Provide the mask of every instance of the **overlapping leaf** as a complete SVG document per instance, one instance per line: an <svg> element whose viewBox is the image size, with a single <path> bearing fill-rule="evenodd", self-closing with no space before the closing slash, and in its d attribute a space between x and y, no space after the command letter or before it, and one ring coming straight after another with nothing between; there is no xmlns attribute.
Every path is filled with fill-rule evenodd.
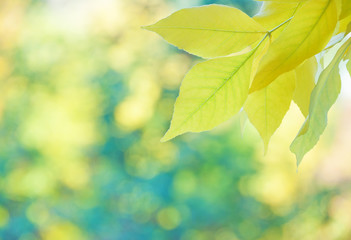
<svg viewBox="0 0 351 240"><path fill-rule="evenodd" d="M326 126L328 111L335 101L340 91L339 63L343 58L351 59L350 39L341 47L332 61L320 76L317 84L314 83L317 70L317 62L315 56L324 49L330 53L328 49L339 43L351 29L351 0L259 0L264 1L261 11L252 19L237 9L219 5L213 5L181 10L162 20L146 28L159 34L172 44L191 53L208 58L217 58L197 64L189 72L183 81L179 96L176 101L171 126L162 140L166 141L186 132L197 132L209 130L232 117L242 109L240 123L246 123L246 115L261 135L266 150L271 137L282 121L293 99L307 119L290 148L295 154L299 163L304 155L315 145ZM259 42L258 46L244 54L237 52L251 46ZM329 41L335 32L340 34ZM351 71L351 60L346 67Z"/></svg>
<svg viewBox="0 0 351 240"><path fill-rule="evenodd" d="M346 66L347 69L351 77L351 47L349 48L348 49L345 55L344 60L345 60L347 61Z"/></svg>
<svg viewBox="0 0 351 240"><path fill-rule="evenodd" d="M312 91L315 86L315 76L318 68L318 64L316 59L317 58L313 57L306 61L296 68L296 87L293 98L294 101L299 107L304 116L307 117L309 109L310 100L310 96Z"/></svg>
<svg viewBox="0 0 351 240"><path fill-rule="evenodd" d="M290 149L296 156L298 165L300 163L304 155L317 143L327 124L327 116L330 108L336 100L340 92L341 84L339 69L339 65L345 53L351 44L351 37L341 47L329 65L320 75L318 82L311 95L309 114L301 129L291 145Z"/></svg>
<svg viewBox="0 0 351 240"><path fill-rule="evenodd" d="M341 20L351 15L351 1L349 0L341 0L341 11L339 19Z"/></svg>
<svg viewBox="0 0 351 240"><path fill-rule="evenodd" d="M291 2L300 2L303 0L255 0L258 1L273 2L290 3Z"/></svg>
<svg viewBox="0 0 351 240"><path fill-rule="evenodd" d="M346 32L351 22L351 15L341 20L339 20L338 25L338 29L337 33L339 34L340 33ZM348 33L344 34L347 35L347 34Z"/></svg>
<svg viewBox="0 0 351 240"><path fill-rule="evenodd" d="M257 22L267 29L272 29L287 20L294 15L294 14L296 10L299 5L299 1L293 2L289 2L267 1L269 2L264 2L259 13L255 16L253 17L256 21ZM279 35L280 32L275 33ZM282 27L280 31L284 29Z"/></svg>
<svg viewBox="0 0 351 240"><path fill-rule="evenodd" d="M289 108L293 95L295 88L295 84L296 78L295 71L291 71L282 75L275 81L271 84L264 88L249 95L246 103L244 108L246 112L251 123L255 126L264 142L265 150L267 150L268 144L271 137L276 130L280 125L285 115Z"/></svg>
<svg viewBox="0 0 351 240"><path fill-rule="evenodd" d="M243 12L235 8L219 5L208 5L206 6L183 9L174 13L168 17L159 21L155 24L145 27L147 29L155 32L159 34L170 43L190 53L203 57L208 58L212 57L225 56L241 50L262 38L265 34L266 30Z"/></svg>
<svg viewBox="0 0 351 240"><path fill-rule="evenodd" d="M313 56L319 52L325 47L332 36L337 22L337 10L335 0L309 0L297 10L293 18L277 40L273 42L267 53L262 60L258 71L251 87L250 92L253 92L263 88L276 79L278 76L295 68L305 60Z"/></svg>
<svg viewBox="0 0 351 240"><path fill-rule="evenodd" d="M245 54L236 56L219 58L214 59L203 62L196 65L189 71L182 83L179 96L176 101L170 128L165 135L162 140L166 141L176 136L186 132L198 132L208 130L227 120L237 113L243 105L247 97L250 81L253 60L258 48L256 48Z"/></svg>

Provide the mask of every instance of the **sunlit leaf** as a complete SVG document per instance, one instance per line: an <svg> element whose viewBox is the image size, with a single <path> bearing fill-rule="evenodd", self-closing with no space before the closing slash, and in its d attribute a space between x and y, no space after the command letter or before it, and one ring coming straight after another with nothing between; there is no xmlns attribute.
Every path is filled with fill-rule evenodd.
<svg viewBox="0 0 351 240"><path fill-rule="evenodd" d="M346 66L347 69L351 77L351 48L348 48L347 52L344 58L344 60L345 60L347 61Z"/></svg>
<svg viewBox="0 0 351 240"><path fill-rule="evenodd" d="M298 134L290 146L291 151L296 155L298 165L305 154L313 148L318 141L320 136L326 127L327 123L327 116L330 108L336 100L340 92L341 82L339 71L339 65L345 53L351 44L351 37L342 46L326 69L320 75L318 82L311 95L309 114Z"/></svg>
<svg viewBox="0 0 351 240"><path fill-rule="evenodd" d="M310 0L300 7L297 10L293 18L277 40L272 43L270 48L262 60L259 68L251 87L250 92L253 92L263 88L276 79L278 76L295 68L305 60L313 56L322 50L327 45L333 34L337 21L337 12L335 0Z"/></svg>
<svg viewBox="0 0 351 240"><path fill-rule="evenodd" d="M351 15L343 19L338 22L338 29L337 33L347 32L346 31L348 30L349 26L349 25L351 22ZM348 33L344 34L347 35L347 34Z"/></svg>
<svg viewBox="0 0 351 240"><path fill-rule="evenodd" d="M287 3L297 2L301 2L303 0L255 0L257 1L272 2Z"/></svg>
<svg viewBox="0 0 351 240"><path fill-rule="evenodd" d="M345 36L349 34L351 31L351 21L347 26L345 33Z"/></svg>
<svg viewBox="0 0 351 240"><path fill-rule="evenodd" d="M212 59L195 65L188 73L182 83L179 96L176 101L170 128L161 141L166 141L176 136L186 132L198 132L208 130L229 119L240 110L247 98L251 75L252 65L256 52L259 52L257 47L251 51L245 54L236 56Z"/></svg>
<svg viewBox="0 0 351 240"><path fill-rule="evenodd" d="M152 25L145 27L147 29L155 32L161 35L164 39L178 47L190 53L203 57L215 57L228 55L241 50L262 38L266 30L243 12L235 8L219 5L206 5L208 6L197 7L180 10Z"/></svg>
<svg viewBox="0 0 351 240"><path fill-rule="evenodd" d="M272 29L277 26L291 17L292 17L295 12L298 5L298 2L278 2L274 1L272 2L268 1L263 3L261 8L258 14L257 15L253 17L256 21L257 22L267 29ZM281 28L281 31L285 29Z"/></svg>
<svg viewBox="0 0 351 240"><path fill-rule="evenodd" d="M315 86L315 75L317 71L318 67L317 59L314 56L306 61L296 68L296 87L295 92L293 98L294 101L299 107L304 116L307 117L309 109L310 97L312 91Z"/></svg>
<svg viewBox="0 0 351 240"><path fill-rule="evenodd" d="M341 8L341 13L339 17L340 20L345 18L351 15L351 1L349 0L340 0L342 1Z"/></svg>
<svg viewBox="0 0 351 240"><path fill-rule="evenodd" d="M291 71L280 76L273 83L266 87L249 95L244 107L250 121L255 127L258 131L264 142L265 151L267 150L268 144L271 137L276 130L280 125L285 115L289 108L293 95L295 87L295 72Z"/></svg>

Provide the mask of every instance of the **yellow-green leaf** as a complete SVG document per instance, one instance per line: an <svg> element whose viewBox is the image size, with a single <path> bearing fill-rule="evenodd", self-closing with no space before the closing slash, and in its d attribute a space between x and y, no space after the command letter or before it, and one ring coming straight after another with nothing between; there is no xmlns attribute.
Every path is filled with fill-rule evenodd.
<svg viewBox="0 0 351 240"><path fill-rule="evenodd" d="M351 22L351 15L343 19L338 22L338 29L337 34L344 32L346 32L345 35L347 35L347 32L349 28L349 26Z"/></svg>
<svg viewBox="0 0 351 240"><path fill-rule="evenodd" d="M206 5L208 6L197 7L180 10L152 25L144 28L157 33L170 43L190 53L203 57L208 58L228 55L241 50L259 40L267 32L264 28L244 13L238 9L221 5Z"/></svg>
<svg viewBox="0 0 351 240"><path fill-rule="evenodd" d="M195 65L188 73L182 83L179 96L176 101L170 128L161 141L166 141L186 132L197 132L209 130L232 117L241 109L247 97L250 80L253 60L258 49L257 47L246 54L228 57L218 58L206 61Z"/></svg>
<svg viewBox="0 0 351 240"><path fill-rule="evenodd" d="M348 35L351 31L351 22L350 20L349 24L348 24L346 29L345 32L344 36Z"/></svg>
<svg viewBox="0 0 351 240"><path fill-rule="evenodd" d="M250 121L255 127L258 131L264 143L265 151L266 151L270 139L273 134L280 125L285 115L289 108L293 95L295 87L295 72L291 71L280 76L273 83L266 87L249 95L244 107Z"/></svg>
<svg viewBox="0 0 351 240"><path fill-rule="evenodd" d="M311 95L309 114L298 134L290 146L291 151L296 155L298 165L305 154L313 148L318 141L320 136L323 132L327 124L327 118L329 110L336 100L340 92L341 84L339 69L339 65L345 53L351 44L351 38L343 44L343 45L336 54L334 58L325 70L324 69L320 76L318 82Z"/></svg>
<svg viewBox="0 0 351 240"><path fill-rule="evenodd" d="M313 57L306 61L296 68L296 87L293 98L294 101L299 107L304 116L307 117L309 109L310 97L312 91L315 86L315 76L318 68L318 64L316 59L317 58Z"/></svg>
<svg viewBox="0 0 351 240"><path fill-rule="evenodd" d="M272 2L289 3L296 2L300 2L303 0L255 0L257 1Z"/></svg>
<svg viewBox="0 0 351 240"><path fill-rule="evenodd" d="M351 75L351 48L349 48L346 53L346 57L345 55L344 60L345 60L349 61L346 63L346 67L350 75Z"/></svg>
<svg viewBox="0 0 351 240"><path fill-rule="evenodd" d="M341 8L341 13L339 18L340 20L345 18L351 15L351 1L349 0L340 0L342 1Z"/></svg>
<svg viewBox="0 0 351 240"><path fill-rule="evenodd" d="M263 88L276 79L279 75L292 70L302 63L305 60L322 51L332 37L337 21L337 10L335 0L308 0L305 4L298 8L293 18L281 34L271 45L267 53L263 58L257 73L251 87L250 92L253 92Z"/></svg>
<svg viewBox="0 0 351 240"><path fill-rule="evenodd" d="M275 2L264 2L258 14L253 17L253 19L267 29L272 29L288 19L293 16L298 5L299 5L298 2L277 2L273 1ZM285 28L281 28L282 31Z"/></svg>

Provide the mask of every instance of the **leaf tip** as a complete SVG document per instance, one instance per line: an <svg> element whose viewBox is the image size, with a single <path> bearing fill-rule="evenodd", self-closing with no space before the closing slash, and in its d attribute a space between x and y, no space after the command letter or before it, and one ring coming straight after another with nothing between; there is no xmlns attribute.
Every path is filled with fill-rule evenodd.
<svg viewBox="0 0 351 240"><path fill-rule="evenodd" d="M151 30L152 26L153 25L145 25L140 27L142 28L140 29L151 31L153 30Z"/></svg>
<svg viewBox="0 0 351 240"><path fill-rule="evenodd" d="M290 146L290 151L295 154L296 160L296 162L297 170L304 156L304 153L300 151L296 151L296 149L294 147L294 141Z"/></svg>
<svg viewBox="0 0 351 240"><path fill-rule="evenodd" d="M303 155L296 155L296 161L297 159L296 165L297 163L297 168L298 168L303 158Z"/></svg>
<svg viewBox="0 0 351 240"><path fill-rule="evenodd" d="M171 140L165 136L167 135L163 136L160 140L161 143L168 142L166 141Z"/></svg>
<svg viewBox="0 0 351 240"><path fill-rule="evenodd" d="M176 135L170 133L169 129L161 139L160 142L166 142L174 138Z"/></svg>
<svg viewBox="0 0 351 240"><path fill-rule="evenodd" d="M249 94L253 93L263 88L264 87L261 87L257 84L253 83L249 89Z"/></svg>
<svg viewBox="0 0 351 240"><path fill-rule="evenodd" d="M249 90L248 94L250 94L256 91L252 88L254 87L250 87Z"/></svg>

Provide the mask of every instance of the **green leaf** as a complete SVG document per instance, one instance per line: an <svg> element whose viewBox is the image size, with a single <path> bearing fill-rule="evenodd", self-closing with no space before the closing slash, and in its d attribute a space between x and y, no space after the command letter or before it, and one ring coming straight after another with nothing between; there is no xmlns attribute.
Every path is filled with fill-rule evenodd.
<svg viewBox="0 0 351 240"><path fill-rule="evenodd" d="M186 132L198 132L208 130L227 120L237 113L242 107L247 97L251 76L252 64L258 48L258 47L245 54L229 57L217 58L200 63L194 66L188 73L182 83L179 96L176 101L170 128L161 141L166 141Z"/></svg>
<svg viewBox="0 0 351 240"><path fill-rule="evenodd" d="M336 100L340 92L341 82L339 71L339 65L345 53L351 44L351 38L342 45L342 46L336 54L334 58L325 70L324 69L320 76L318 82L311 95L309 114L298 134L290 146L291 151L296 155L298 165L305 154L313 148L318 141L320 136L326 127L327 123L327 116L329 110Z"/></svg>
<svg viewBox="0 0 351 240"><path fill-rule="evenodd" d="M273 83L266 87L249 95L244 107L250 121L255 127L258 131L264 143L265 151L267 150L268 144L271 137L276 130L280 125L285 115L289 108L293 95L295 88L295 82L296 80L295 71L291 71L280 76Z"/></svg>
<svg viewBox="0 0 351 240"><path fill-rule="evenodd" d="M253 92L263 88L276 79L279 75L292 70L302 63L305 60L313 56L323 50L332 36L337 22L337 10L335 0L309 0L297 10L293 18L278 38L271 45L267 53L263 58L257 73L251 87L250 92Z"/></svg>
<svg viewBox="0 0 351 240"><path fill-rule="evenodd" d="M203 57L208 58L221 56L225 56L243 49L258 41L267 31L260 25L251 18L241 11L235 8L219 5L206 5L208 6L197 7L180 10L154 24L143 28L157 33L170 43L190 53Z"/></svg>
<svg viewBox="0 0 351 240"><path fill-rule="evenodd" d="M295 92L293 98L294 101L299 107L304 116L307 117L308 115L310 100L310 96L312 91L315 86L315 76L318 68L318 64L316 59L317 58L313 57L306 61L296 68L296 87Z"/></svg>

